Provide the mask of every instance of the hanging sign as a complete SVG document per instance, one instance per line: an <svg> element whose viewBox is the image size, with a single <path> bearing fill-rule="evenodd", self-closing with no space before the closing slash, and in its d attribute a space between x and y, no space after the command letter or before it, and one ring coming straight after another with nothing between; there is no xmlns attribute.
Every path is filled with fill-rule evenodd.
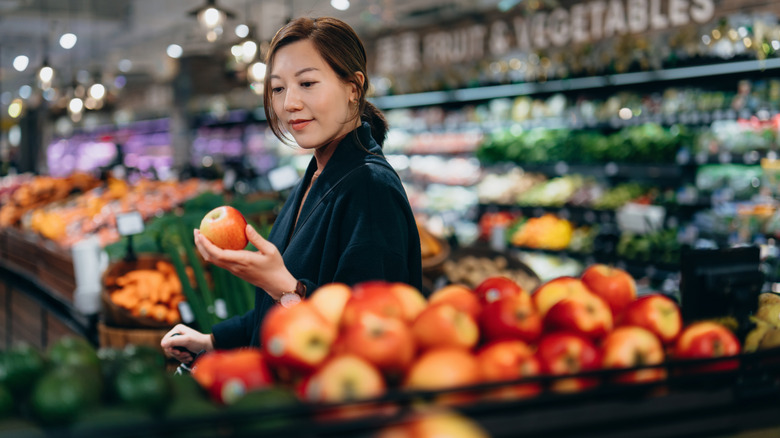
<svg viewBox="0 0 780 438"><path fill-rule="evenodd" d="M528 51L593 42L621 35L636 34L682 26L692 23L706 23L715 16L715 0L596 0L575 4L567 8L559 7L552 10L538 11L529 15L501 16L483 23L466 25L451 29L429 32L412 31L380 38L376 42L376 73L385 75L417 71L423 66L449 65L477 61L489 56L494 57L504 55L512 51Z"/></svg>

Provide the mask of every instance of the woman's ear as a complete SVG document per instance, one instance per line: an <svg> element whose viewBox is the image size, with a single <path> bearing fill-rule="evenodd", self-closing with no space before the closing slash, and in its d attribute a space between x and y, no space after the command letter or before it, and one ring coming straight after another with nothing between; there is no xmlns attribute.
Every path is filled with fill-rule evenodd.
<svg viewBox="0 0 780 438"><path fill-rule="evenodd" d="M351 83L352 87L351 91L352 95L350 97L351 100L356 102L361 93L363 87L365 83L365 77L363 73L359 71L355 71L355 78L360 86L360 91L355 83Z"/></svg>

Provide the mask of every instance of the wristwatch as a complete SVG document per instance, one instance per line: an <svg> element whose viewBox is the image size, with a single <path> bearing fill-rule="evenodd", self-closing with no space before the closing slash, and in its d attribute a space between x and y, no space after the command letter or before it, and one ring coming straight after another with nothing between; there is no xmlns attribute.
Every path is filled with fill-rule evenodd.
<svg viewBox="0 0 780 438"><path fill-rule="evenodd" d="M281 296L278 302L284 307L288 308L292 307L300 302L305 298L306 294L306 288L305 284L301 280L297 280L296 286L294 290L284 292Z"/></svg>

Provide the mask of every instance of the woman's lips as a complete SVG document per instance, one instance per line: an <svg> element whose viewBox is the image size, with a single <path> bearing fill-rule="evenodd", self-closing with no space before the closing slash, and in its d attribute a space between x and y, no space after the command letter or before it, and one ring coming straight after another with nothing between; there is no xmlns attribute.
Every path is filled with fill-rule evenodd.
<svg viewBox="0 0 780 438"><path fill-rule="evenodd" d="M312 120L295 120L290 122L290 125L293 130L301 130L307 126L311 121Z"/></svg>

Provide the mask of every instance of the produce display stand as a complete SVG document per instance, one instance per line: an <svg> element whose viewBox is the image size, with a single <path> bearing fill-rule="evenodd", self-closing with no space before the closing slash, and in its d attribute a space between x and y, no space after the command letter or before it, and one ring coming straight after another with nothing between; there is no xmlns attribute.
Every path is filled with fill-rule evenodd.
<svg viewBox="0 0 780 438"><path fill-rule="evenodd" d="M146 437L151 436L223 437L264 436L309 437L370 437L387 427L405 423L409 414L423 406L453 410L475 421L492 437L693 437L778 436L780 426L780 348L738 355L739 367L733 370L693 374L692 367L733 362L734 358L666 362L659 366L667 369L669 379L652 383L628 384L607 383L624 370L603 370L561 377L542 376L514 381L475 385L443 391L391 391L381 398L357 402L325 405L305 404L239 411L228 409L216 414L184 416L177 419L80 430L78 436ZM559 379L572 377L598 378L602 383L590 390L566 394L547 391L531 399L493 400L478 397L482 392L523 383L539 382L545 387ZM360 409L374 409L385 414L364 416L347 420L321 420L326 417ZM472 395L473 401L455 405L446 405L438 401L450 395ZM77 436L69 432L54 432L54 436Z"/></svg>

